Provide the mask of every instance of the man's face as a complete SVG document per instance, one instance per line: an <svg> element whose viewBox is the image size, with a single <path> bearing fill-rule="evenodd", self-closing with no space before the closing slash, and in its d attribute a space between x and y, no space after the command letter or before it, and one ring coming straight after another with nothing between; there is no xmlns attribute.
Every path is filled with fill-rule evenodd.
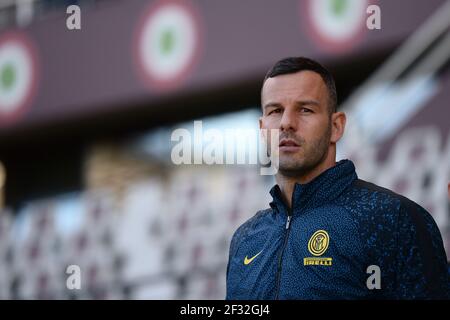
<svg viewBox="0 0 450 320"><path fill-rule="evenodd" d="M326 158L330 144L331 132L331 123L328 105L328 93L326 85L319 74L311 71L301 71L293 74L280 75L266 80L262 90L262 102L263 114L260 120L260 129L279 129L279 170L283 175L294 176L310 171L322 162ZM268 145L270 151L272 146Z"/></svg>

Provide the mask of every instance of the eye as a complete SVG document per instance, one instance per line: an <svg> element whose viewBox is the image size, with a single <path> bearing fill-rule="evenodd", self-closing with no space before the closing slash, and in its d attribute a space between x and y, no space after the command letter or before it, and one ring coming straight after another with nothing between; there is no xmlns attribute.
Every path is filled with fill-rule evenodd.
<svg viewBox="0 0 450 320"><path fill-rule="evenodd" d="M268 115L270 115L274 113L280 113L281 111L281 109L279 108L275 109L274 109L269 112Z"/></svg>
<svg viewBox="0 0 450 320"><path fill-rule="evenodd" d="M301 108L301 112L304 113L312 113L312 110L307 108Z"/></svg>

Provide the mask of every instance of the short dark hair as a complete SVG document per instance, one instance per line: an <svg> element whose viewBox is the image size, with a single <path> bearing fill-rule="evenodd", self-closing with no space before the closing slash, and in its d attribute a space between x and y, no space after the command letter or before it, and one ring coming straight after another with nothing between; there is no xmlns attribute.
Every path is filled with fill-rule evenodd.
<svg viewBox="0 0 450 320"><path fill-rule="evenodd" d="M324 82L328 90L329 96L329 108L330 114L337 111L337 95L335 83L334 79L331 73L323 66L319 63L311 59L304 57L289 57L278 61L267 73L264 79L263 84L269 78L275 77L279 75L290 74L298 72L307 70L312 71L320 75Z"/></svg>

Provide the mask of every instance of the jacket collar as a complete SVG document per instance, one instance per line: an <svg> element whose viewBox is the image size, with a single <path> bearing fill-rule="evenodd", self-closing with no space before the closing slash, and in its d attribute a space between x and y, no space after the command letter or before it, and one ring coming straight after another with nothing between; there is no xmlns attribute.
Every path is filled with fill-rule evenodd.
<svg viewBox="0 0 450 320"><path fill-rule="evenodd" d="M309 182L305 184L296 183L294 187L293 196L293 207L292 214L310 208L318 207L327 203L338 197L354 180L358 178L356 173L354 163L350 160L346 159L338 162L332 167L326 170ZM270 204L272 209L278 208L279 212L284 210L287 214L287 207L282 198L280 188L277 183L270 191L273 200Z"/></svg>

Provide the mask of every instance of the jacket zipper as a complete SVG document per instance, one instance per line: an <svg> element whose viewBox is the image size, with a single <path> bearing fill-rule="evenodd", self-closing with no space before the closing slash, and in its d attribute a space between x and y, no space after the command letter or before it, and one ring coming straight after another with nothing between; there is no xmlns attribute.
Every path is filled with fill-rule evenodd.
<svg viewBox="0 0 450 320"><path fill-rule="evenodd" d="M279 257L277 273L276 288L276 293L275 300L278 300L279 293L280 287L281 275L282 263L282 259L287 242L289 234L290 229L290 225L292 218L292 214L291 209L289 209L286 224L284 229L288 231L285 234L284 242Z"/></svg>

